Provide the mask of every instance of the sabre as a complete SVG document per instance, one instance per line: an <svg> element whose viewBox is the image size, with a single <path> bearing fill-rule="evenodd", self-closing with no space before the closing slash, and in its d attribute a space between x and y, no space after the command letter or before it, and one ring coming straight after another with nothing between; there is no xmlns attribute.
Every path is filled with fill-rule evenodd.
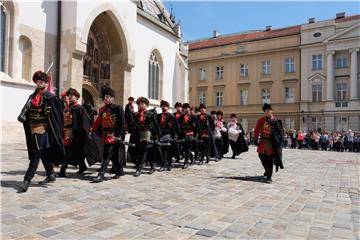
<svg viewBox="0 0 360 240"><path fill-rule="evenodd" d="M121 140L122 139L118 137L114 138L116 139L116 141L124 145L126 145L130 147L134 147L137 146L133 143L126 142Z"/></svg>
<svg viewBox="0 0 360 240"><path fill-rule="evenodd" d="M54 62L52 61L46 72L47 75L53 66L54 64Z"/></svg>

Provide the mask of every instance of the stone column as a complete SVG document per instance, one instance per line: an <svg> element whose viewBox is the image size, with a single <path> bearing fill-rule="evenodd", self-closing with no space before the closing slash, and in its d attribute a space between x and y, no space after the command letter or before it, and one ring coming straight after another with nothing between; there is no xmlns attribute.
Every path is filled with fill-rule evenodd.
<svg viewBox="0 0 360 240"><path fill-rule="evenodd" d="M351 57L351 67L350 80L351 84L350 91L350 98L351 100L359 98L358 97L358 62L358 58L357 54L359 50L359 48L354 48L356 49L350 49Z"/></svg>
<svg viewBox="0 0 360 240"><path fill-rule="evenodd" d="M334 67L333 62L335 51L331 51L327 52L327 101L333 101L334 99Z"/></svg>

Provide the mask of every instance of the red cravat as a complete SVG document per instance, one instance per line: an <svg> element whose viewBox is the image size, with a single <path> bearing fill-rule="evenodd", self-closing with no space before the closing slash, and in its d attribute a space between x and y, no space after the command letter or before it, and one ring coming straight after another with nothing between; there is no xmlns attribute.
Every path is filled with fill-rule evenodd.
<svg viewBox="0 0 360 240"><path fill-rule="evenodd" d="M39 90L35 96L34 98L33 96L32 102L32 106L34 107L38 107L41 101L41 99L44 92L45 94L46 90L46 89L42 90Z"/></svg>

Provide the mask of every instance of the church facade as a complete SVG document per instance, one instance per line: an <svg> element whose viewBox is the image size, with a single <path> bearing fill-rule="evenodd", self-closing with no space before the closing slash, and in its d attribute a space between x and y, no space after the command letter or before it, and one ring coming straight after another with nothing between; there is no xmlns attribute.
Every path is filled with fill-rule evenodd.
<svg viewBox="0 0 360 240"><path fill-rule="evenodd" d="M182 42L180 25L176 23L174 16L166 10L161 1L130 1L103 2L99 1L87 2L76 1L10 2L3 2L1 6L1 62L0 85L2 96L2 112L1 116L2 132L2 141L12 141L22 130L20 124L16 122L16 118L28 96L36 88L31 79L33 72L40 69L45 71L50 68L55 89L59 93L70 87L76 88L82 95L83 100L97 108L101 106L99 91L104 84L116 89L116 100L118 104L125 105L129 96L137 97L142 96L149 97L151 106L158 106L161 99L165 99L171 103L178 101L184 102L188 100L187 65L187 50Z"/></svg>

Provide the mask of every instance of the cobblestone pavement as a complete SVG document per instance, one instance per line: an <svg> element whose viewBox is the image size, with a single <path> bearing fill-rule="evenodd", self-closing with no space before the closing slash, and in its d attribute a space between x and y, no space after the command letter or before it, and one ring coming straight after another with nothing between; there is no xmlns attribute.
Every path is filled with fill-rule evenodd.
<svg viewBox="0 0 360 240"><path fill-rule="evenodd" d="M45 187L36 183L44 178L44 170L40 163L38 173L27 193L17 194L17 188L22 181L27 165L25 145L2 145L1 174L1 239L40 239L44 238L57 239L150 239L154 238L173 239L203 239L207 238L222 239L226 238L239 239L259 238L306 239L359 239L360 212L359 181L360 154L293 150L284 150L284 158L285 168L274 175L272 184L263 183L263 170L254 148L234 160L226 158L222 161L198 166L193 166L185 170L175 169L170 172L157 172L152 175L144 174L137 178L132 177L133 168L126 168L126 175L116 180L110 178L101 184L90 183L91 179L96 176L96 166L90 169L89 173L81 177L77 176L76 169L69 169L68 178L57 180Z"/></svg>

